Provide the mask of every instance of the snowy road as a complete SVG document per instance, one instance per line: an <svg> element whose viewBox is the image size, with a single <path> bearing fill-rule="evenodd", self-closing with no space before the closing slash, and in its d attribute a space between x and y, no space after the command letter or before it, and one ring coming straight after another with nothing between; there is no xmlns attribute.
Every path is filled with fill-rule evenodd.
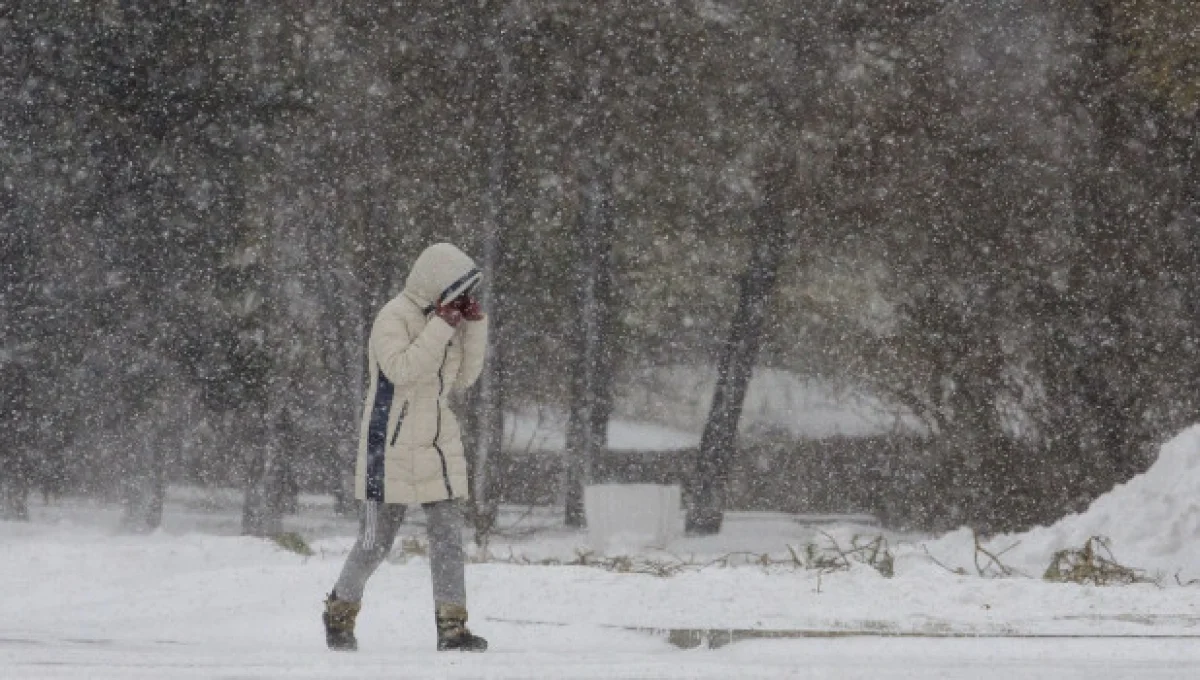
<svg viewBox="0 0 1200 680"><path fill-rule="evenodd" d="M336 655L299 642L266 651L251 644L218 648L209 645L48 641L0 641L0 674L5 678L28 680L173 680L298 679L357 680L407 678L723 678L810 678L854 680L917 678L1100 680L1104 679L1171 680L1200 677L1200 640L1115 640L913 639L873 638L747 642L716 650L680 651L661 642L615 635L603 641L587 634L583 652L572 648L567 637L556 640L522 639L520 631L491 628L496 649L484 655L448 656L415 648Z"/></svg>

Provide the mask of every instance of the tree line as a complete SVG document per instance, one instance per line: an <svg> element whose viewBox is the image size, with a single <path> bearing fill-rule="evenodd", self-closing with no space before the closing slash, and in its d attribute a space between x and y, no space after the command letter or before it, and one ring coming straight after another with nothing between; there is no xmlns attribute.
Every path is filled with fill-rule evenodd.
<svg viewBox="0 0 1200 680"><path fill-rule="evenodd" d="M485 263L495 336L490 367L471 403L479 518L492 517L505 489L486 469L504 455L500 414L531 404L555 404L570 414L563 500L569 521L581 521L581 489L628 377L642 365L717 365L719 376L690 499L693 530L717 531L746 382L756 364L865 387L923 422L929 487L918 524L1010 528L1052 520L1146 468L1157 442L1197 416L1198 206L1199 9L1179 0L1054 0L1044 3L923 0L876 2L361 3L344 1L59 3L30 0L0 7L0 456L5 514L20 517L31 490L122 499L131 529L157 525L166 481L246 487L245 531L269 535L298 488L345 494L359 416L366 328L424 245L452 240Z"/></svg>

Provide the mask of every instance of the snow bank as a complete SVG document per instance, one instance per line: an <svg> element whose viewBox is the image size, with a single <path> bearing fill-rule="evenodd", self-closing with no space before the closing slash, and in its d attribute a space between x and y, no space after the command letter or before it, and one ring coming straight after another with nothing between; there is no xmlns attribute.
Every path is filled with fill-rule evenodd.
<svg viewBox="0 0 1200 680"><path fill-rule="evenodd" d="M999 536L989 541L986 547L994 552L1014 546L1003 555L1004 563L1031 576L1041 577L1055 552L1067 548L1079 548L1092 536L1108 537L1116 560L1127 566L1145 570L1151 575L1166 576L1164 583L1173 584L1176 573L1184 582L1200 577L1200 426L1192 426L1161 447L1156 461L1149 470L1097 499L1085 512L1067 516L1050 527L1039 527L1021 534ZM972 574L973 537L967 529L961 529L925 545L932 555L948 564L965 567Z"/></svg>

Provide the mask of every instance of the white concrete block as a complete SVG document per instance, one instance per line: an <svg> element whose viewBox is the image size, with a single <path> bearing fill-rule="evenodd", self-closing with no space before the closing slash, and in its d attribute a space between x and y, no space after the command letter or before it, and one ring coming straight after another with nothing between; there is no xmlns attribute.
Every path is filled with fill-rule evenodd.
<svg viewBox="0 0 1200 680"><path fill-rule="evenodd" d="M663 547L683 534L684 523L680 487L676 485L634 484L602 484L584 487L584 501L589 541L593 550L602 554L627 554L645 547Z"/></svg>

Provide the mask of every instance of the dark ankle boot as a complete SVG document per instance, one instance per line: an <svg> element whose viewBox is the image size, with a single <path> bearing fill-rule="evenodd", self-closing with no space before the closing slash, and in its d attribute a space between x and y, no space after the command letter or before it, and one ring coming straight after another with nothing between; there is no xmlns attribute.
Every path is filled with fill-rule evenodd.
<svg viewBox="0 0 1200 680"><path fill-rule="evenodd" d="M467 610L462 605L446 603L436 605L436 621L438 637L437 646L438 651L464 651L481 652L486 650L488 645L486 639L473 634L466 628Z"/></svg>
<svg viewBox="0 0 1200 680"><path fill-rule="evenodd" d="M331 593L325 601L325 610L322 617L325 626L327 645L330 650L341 651L357 651L357 643L354 633L356 619L361 607L361 603L338 600L335 593Z"/></svg>

